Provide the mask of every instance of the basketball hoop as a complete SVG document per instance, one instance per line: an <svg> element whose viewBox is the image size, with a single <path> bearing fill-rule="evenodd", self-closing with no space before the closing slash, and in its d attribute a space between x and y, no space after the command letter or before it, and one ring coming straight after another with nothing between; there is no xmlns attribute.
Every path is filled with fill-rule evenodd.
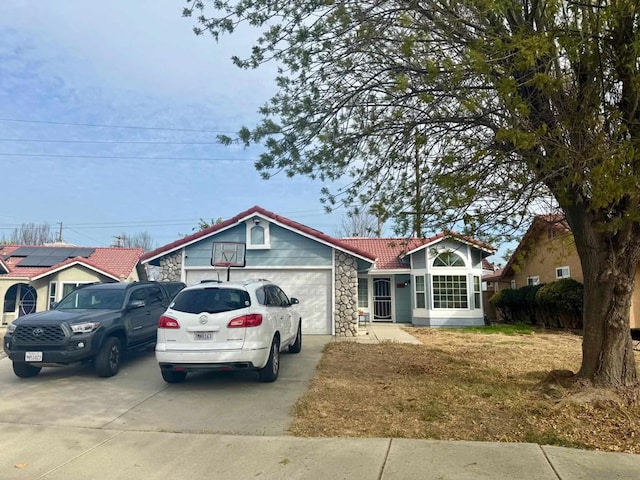
<svg viewBox="0 0 640 480"><path fill-rule="evenodd" d="M245 266L245 244L238 242L214 242L212 246L212 250L211 265L214 267L223 267L227 269L227 281L229 281L230 275L230 267L236 267L241 268Z"/></svg>

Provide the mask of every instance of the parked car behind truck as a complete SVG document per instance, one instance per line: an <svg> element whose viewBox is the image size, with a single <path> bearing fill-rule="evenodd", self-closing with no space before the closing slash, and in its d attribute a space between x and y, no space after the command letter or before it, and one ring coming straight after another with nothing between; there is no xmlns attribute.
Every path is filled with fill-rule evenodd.
<svg viewBox="0 0 640 480"><path fill-rule="evenodd" d="M21 378L36 376L44 366L59 366L81 361L93 361L98 375L102 377L114 376L119 370L123 351L155 343L158 320L178 291L185 286L179 282L137 282L133 283L107 283L82 286L69 294L51 310L26 315L17 319L8 326L3 343L4 350L13 364L14 373Z"/></svg>

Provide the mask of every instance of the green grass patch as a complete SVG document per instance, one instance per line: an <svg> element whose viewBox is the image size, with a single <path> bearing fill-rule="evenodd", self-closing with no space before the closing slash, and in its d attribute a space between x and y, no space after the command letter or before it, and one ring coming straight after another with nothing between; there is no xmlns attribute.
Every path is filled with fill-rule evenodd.
<svg viewBox="0 0 640 480"><path fill-rule="evenodd" d="M454 331L458 333L494 334L515 335L529 335L533 334L535 330L533 326L522 324L497 324L495 325L472 327L464 327L464 329L447 329L450 331Z"/></svg>

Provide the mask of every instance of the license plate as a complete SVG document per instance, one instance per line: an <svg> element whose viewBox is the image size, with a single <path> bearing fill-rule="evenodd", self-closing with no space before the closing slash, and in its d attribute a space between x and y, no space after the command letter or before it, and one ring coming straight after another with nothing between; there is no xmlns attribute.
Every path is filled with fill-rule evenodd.
<svg viewBox="0 0 640 480"><path fill-rule="evenodd" d="M205 341L212 340L212 332L196 332L198 333L194 333L194 340L201 341Z"/></svg>
<svg viewBox="0 0 640 480"><path fill-rule="evenodd" d="M25 362L41 362L43 358L43 352L25 352Z"/></svg>

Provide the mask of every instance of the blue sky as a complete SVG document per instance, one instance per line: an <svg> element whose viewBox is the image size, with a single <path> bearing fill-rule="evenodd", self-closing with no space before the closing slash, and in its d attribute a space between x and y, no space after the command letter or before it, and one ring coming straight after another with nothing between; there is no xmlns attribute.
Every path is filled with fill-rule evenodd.
<svg viewBox="0 0 640 480"><path fill-rule="evenodd" d="M108 246L114 242L114 236L123 232L132 235L147 231L159 246L190 232L200 218L228 218L256 204L329 234L336 234L344 211L326 214L319 200L322 184L302 177L291 179L281 175L265 182L252 166L260 150L220 146L216 141L217 133L233 133L256 122L256 111L274 93L273 68L244 72L231 64L230 57L250 51L251 33L223 38L219 44L207 36L196 37L192 32L193 20L181 16L184 1L150 0L91 2L84 0L1 0L0 9L0 164L3 168L3 200L0 215L0 238L23 223L48 223L57 231L59 221L63 224L63 240L79 245Z"/></svg>

